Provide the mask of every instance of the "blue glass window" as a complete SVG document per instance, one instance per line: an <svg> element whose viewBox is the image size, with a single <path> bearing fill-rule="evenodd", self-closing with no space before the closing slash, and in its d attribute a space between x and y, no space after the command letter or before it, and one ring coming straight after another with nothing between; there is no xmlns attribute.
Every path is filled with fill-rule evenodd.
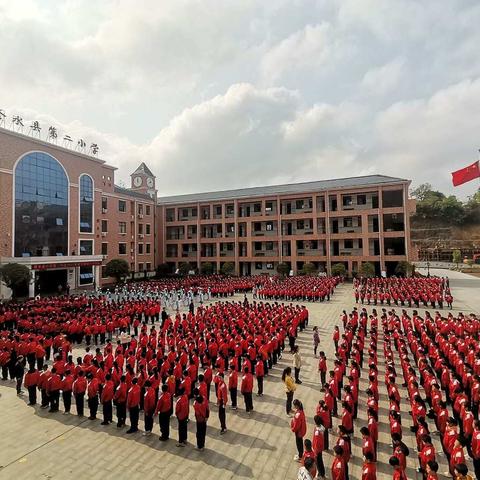
<svg viewBox="0 0 480 480"><path fill-rule="evenodd" d="M89 233L93 232L93 182L91 178L87 175L82 175L80 178L80 232Z"/></svg>
<svg viewBox="0 0 480 480"><path fill-rule="evenodd" d="M35 152L26 155L18 162L15 173L15 256L49 256L68 255L68 179L60 163L51 156L42 152Z"/></svg>

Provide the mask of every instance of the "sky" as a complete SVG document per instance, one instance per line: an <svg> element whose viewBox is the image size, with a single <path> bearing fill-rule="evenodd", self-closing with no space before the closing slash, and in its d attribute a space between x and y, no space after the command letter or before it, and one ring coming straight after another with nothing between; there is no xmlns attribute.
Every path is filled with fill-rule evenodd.
<svg viewBox="0 0 480 480"><path fill-rule="evenodd" d="M0 0L0 108L7 113L7 127L13 115L21 115L26 126L38 119L44 136L51 124L61 133L100 145L99 157L118 167L115 180L130 185L129 175L143 160L156 175L159 195L175 194L373 174L382 174L411 179L413 187L428 181L434 188L466 198L480 186L476 180L462 187L452 188L450 172L479 159L480 137L480 2L473 0L105 0L96 3L90 0Z"/></svg>

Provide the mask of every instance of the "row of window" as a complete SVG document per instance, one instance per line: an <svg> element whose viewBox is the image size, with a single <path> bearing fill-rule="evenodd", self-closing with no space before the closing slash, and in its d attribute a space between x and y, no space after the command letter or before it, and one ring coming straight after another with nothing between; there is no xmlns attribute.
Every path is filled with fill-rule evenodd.
<svg viewBox="0 0 480 480"><path fill-rule="evenodd" d="M151 224L147 224L139 223L138 226L138 234L141 235L145 234L146 235L150 235L151 233ZM121 234L126 234L127 232L127 222L118 222L118 232ZM103 233L107 233L108 231L108 220L102 220L101 227L102 234Z"/></svg>
<svg viewBox="0 0 480 480"><path fill-rule="evenodd" d="M138 248L138 254L150 254L151 252L151 244L149 243L139 243L137 244ZM119 243L118 244L118 253L121 255L126 255L127 253L127 243L121 242ZM104 246L109 245L106 243L102 243L102 254L106 254L107 253L103 253ZM131 247L131 253L133 253L134 244L132 244ZM107 251L108 247L105 247L105 251Z"/></svg>
<svg viewBox="0 0 480 480"><path fill-rule="evenodd" d="M137 211L138 215L147 215L147 216L151 215L151 205L137 204ZM122 213L127 213L127 200L118 200L118 211ZM105 214L108 208L108 202L106 197L102 197L102 210ZM131 209L133 215L134 213L134 202L131 202Z"/></svg>

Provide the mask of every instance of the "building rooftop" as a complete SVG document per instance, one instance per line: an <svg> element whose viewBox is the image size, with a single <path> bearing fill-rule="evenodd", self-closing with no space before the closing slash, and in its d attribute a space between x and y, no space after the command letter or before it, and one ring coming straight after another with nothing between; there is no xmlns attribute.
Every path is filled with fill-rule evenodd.
<svg viewBox="0 0 480 480"><path fill-rule="evenodd" d="M307 192L316 192L348 188L352 187L357 188L387 184L404 183L410 180L400 178L381 175L368 175L366 176L349 177L345 178L288 184L245 188L219 191L160 197L158 199L158 203L163 205L179 203L188 203L221 200L235 199L285 194L295 194Z"/></svg>
<svg viewBox="0 0 480 480"><path fill-rule="evenodd" d="M138 192L137 192L133 190L115 185L114 188L115 193L118 193L133 197L149 200L150 200L151 202L152 198L150 195Z"/></svg>

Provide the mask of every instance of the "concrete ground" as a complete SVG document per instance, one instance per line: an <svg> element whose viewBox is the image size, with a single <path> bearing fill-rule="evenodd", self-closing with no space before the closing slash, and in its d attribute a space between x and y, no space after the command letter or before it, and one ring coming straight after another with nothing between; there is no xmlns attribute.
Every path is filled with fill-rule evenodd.
<svg viewBox="0 0 480 480"><path fill-rule="evenodd" d="M171 480L208 479L296 479L299 464L294 462L295 442L289 427L290 420L285 413L285 392L280 378L282 369L291 364L291 355L286 352L265 382L265 394L261 398L254 396L255 412L249 417L240 398L238 412L227 411L228 434L221 436L216 407L212 405L204 453L194 450L195 434L195 420L191 412L189 427L189 446L184 449L175 448L176 420L172 419L172 440L164 444L158 440L158 422L154 428L155 435L146 438L140 433L129 435L112 425L105 427L100 425L101 420L91 421L73 415L51 414L44 410L27 406L27 399L16 397L13 383L0 381L0 479L63 479L167 479ZM312 326L318 325L321 337L321 347L326 353L331 368L334 348L331 336L334 325L340 323L339 318L343 309L350 311L354 305L351 283L338 287L330 303L308 304L310 319L309 328L299 336L298 342L305 365L300 372L304 383L298 387L296 395L304 404L308 420L307 436L311 438L316 404L324 396L320 392L317 363L312 351ZM392 474L388 462L391 452L385 387L383 383L384 373L383 345L379 334L380 425L378 479L390 479ZM449 271L454 298L454 311L480 312L479 279ZM360 429L366 422L365 394L366 380L362 378L359 405L359 417L356 422L353 443L353 457L350 464L350 479L360 479L362 465ZM411 452L408 462L407 475L409 479L422 479L421 475L416 473L417 461L414 436L409 431L411 420L405 398L407 392L402 392L402 411L404 438ZM324 456L328 479L330 477L331 455L328 451ZM447 470L445 456L437 456L441 464L440 473ZM441 451L438 438L434 436L437 451ZM334 444L335 438L331 436L330 445Z"/></svg>

